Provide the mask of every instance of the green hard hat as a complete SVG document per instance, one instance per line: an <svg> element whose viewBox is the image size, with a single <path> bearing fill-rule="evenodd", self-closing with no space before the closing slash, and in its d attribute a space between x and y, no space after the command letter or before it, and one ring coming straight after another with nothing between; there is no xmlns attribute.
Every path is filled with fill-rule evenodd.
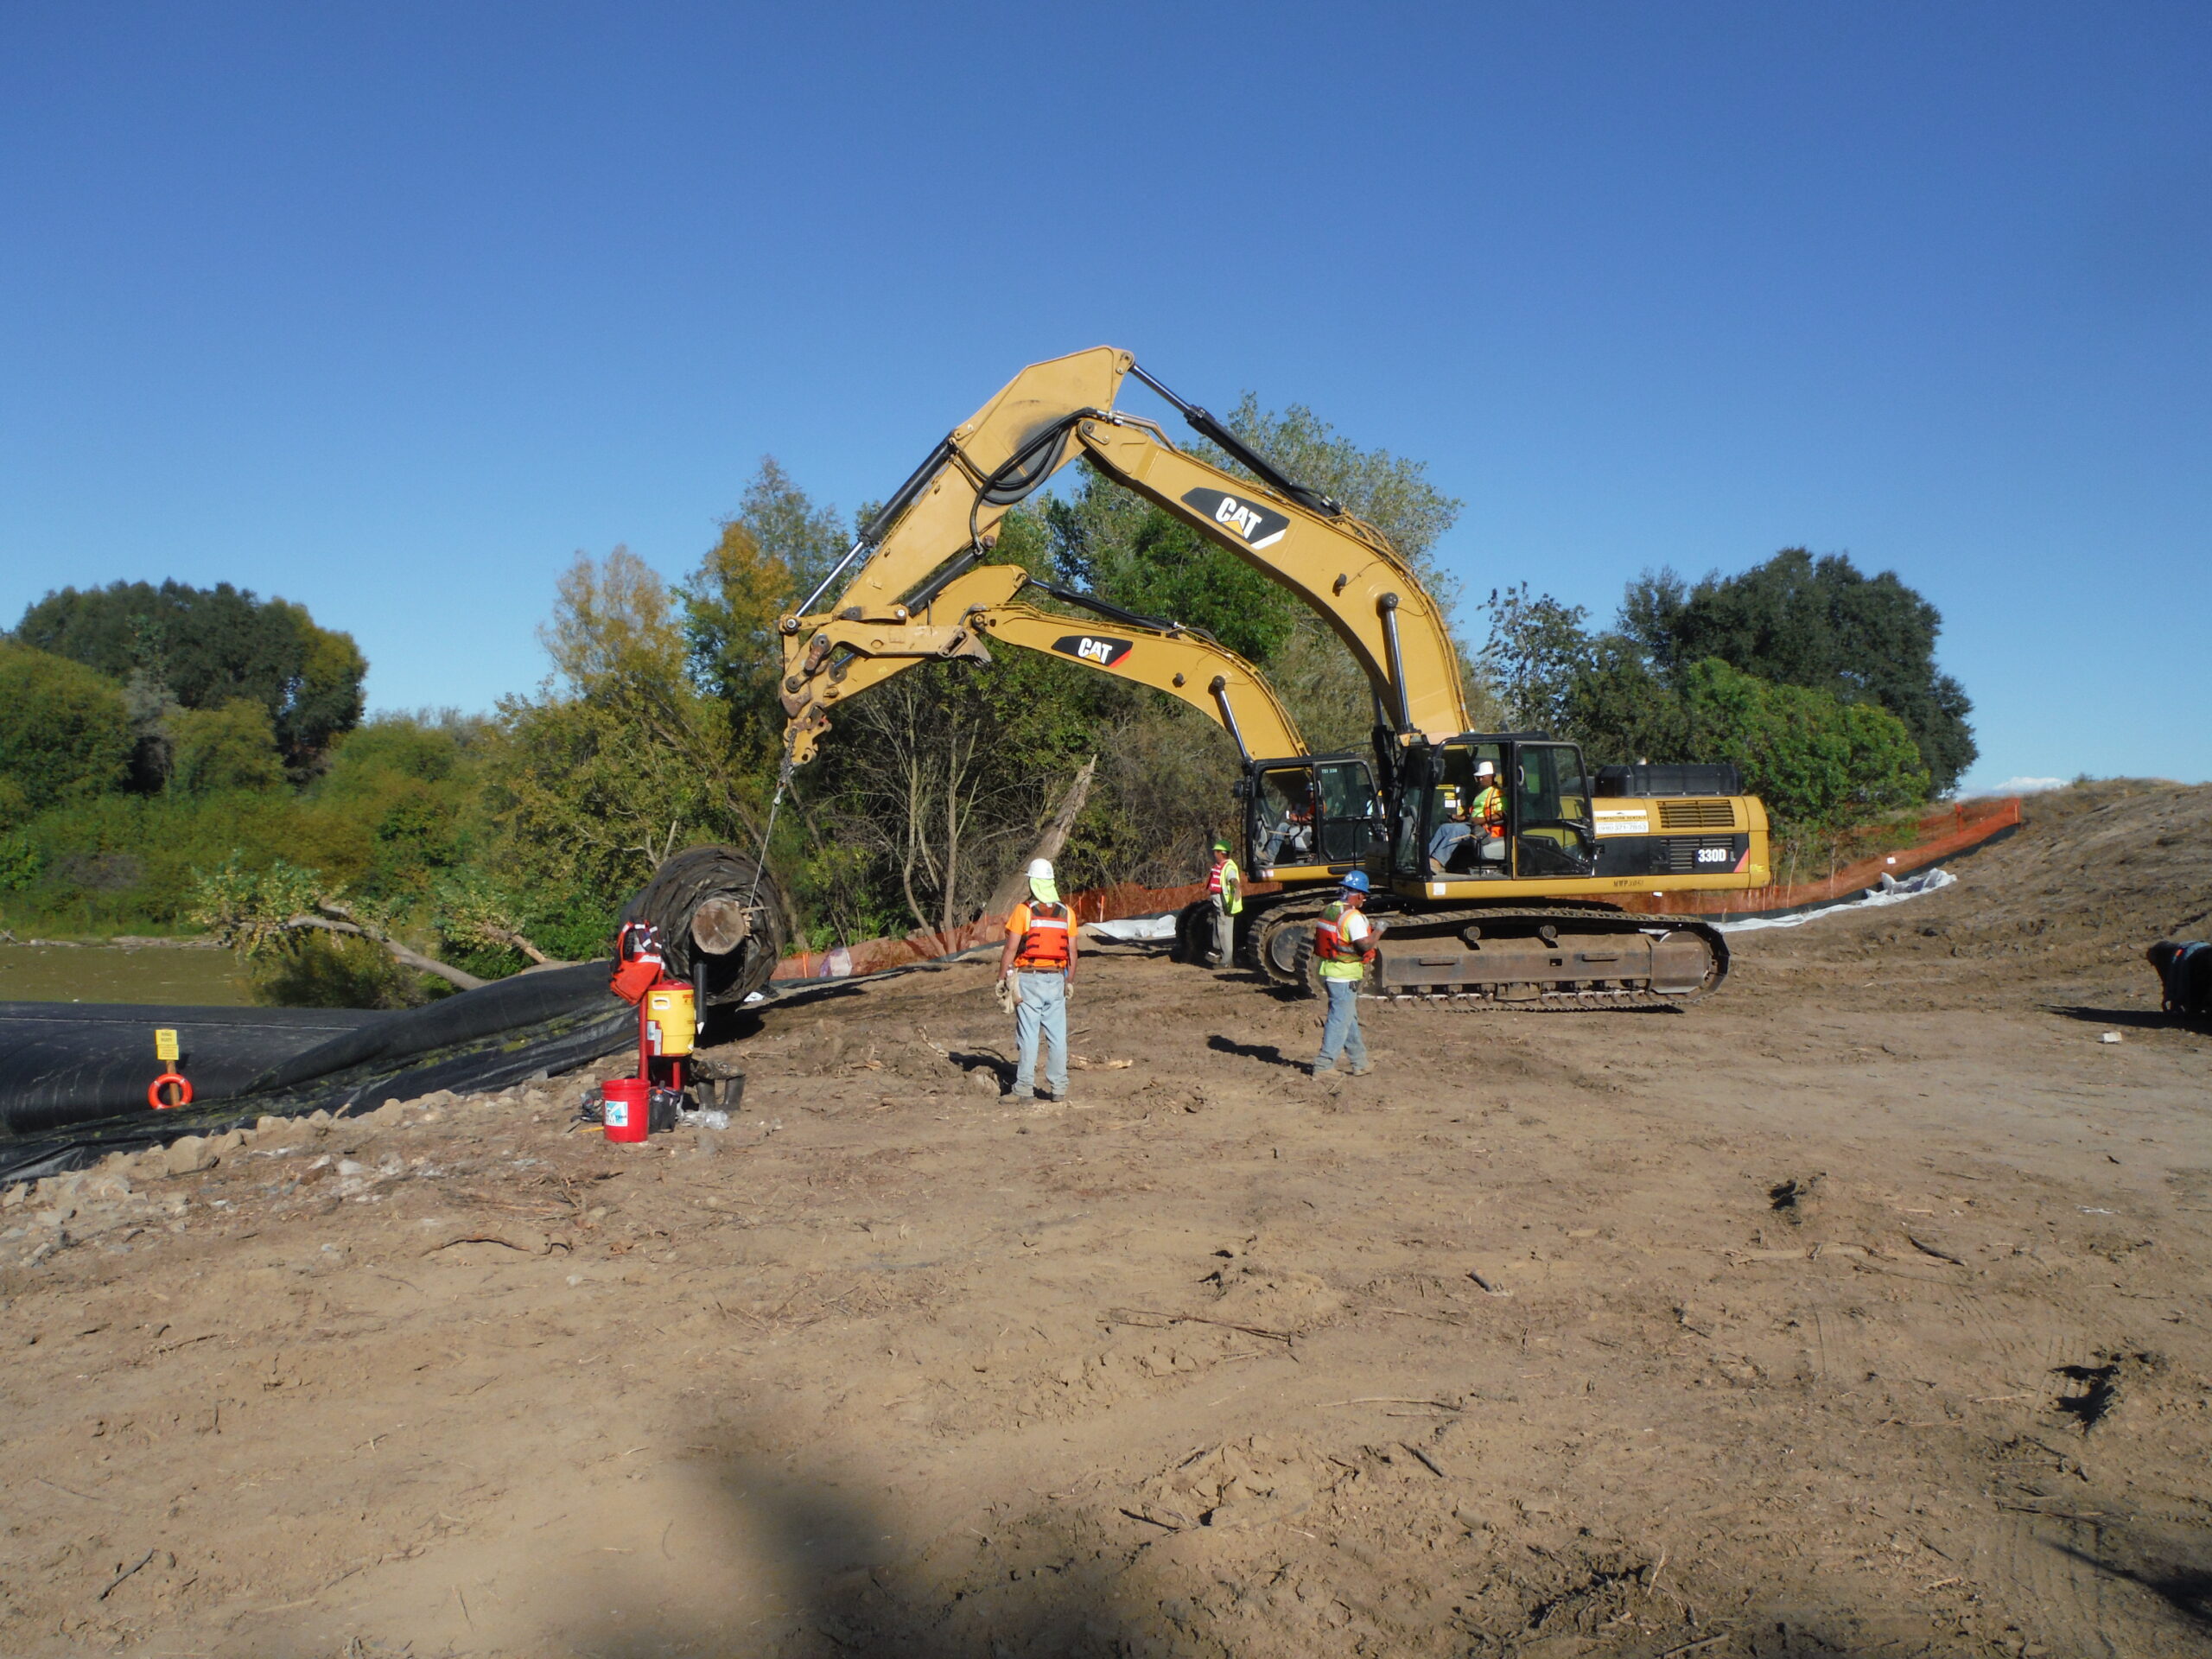
<svg viewBox="0 0 2212 1659"><path fill-rule="evenodd" d="M1211 844L1211 850L1227 853L1230 849L1230 844L1225 839L1217 838Z"/></svg>

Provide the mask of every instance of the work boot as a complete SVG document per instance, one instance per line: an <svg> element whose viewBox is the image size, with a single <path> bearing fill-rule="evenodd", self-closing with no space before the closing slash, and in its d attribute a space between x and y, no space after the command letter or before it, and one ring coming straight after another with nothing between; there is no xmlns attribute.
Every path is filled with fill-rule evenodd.
<svg viewBox="0 0 2212 1659"><path fill-rule="evenodd" d="M1310 1077L1318 1078L1332 1072L1336 1069L1334 1061L1325 1064L1318 1061L1305 1068Z"/></svg>
<svg viewBox="0 0 2212 1659"><path fill-rule="evenodd" d="M1371 1062L1351 1067L1348 1075L1354 1077L1361 1077L1371 1073L1375 1068Z"/></svg>

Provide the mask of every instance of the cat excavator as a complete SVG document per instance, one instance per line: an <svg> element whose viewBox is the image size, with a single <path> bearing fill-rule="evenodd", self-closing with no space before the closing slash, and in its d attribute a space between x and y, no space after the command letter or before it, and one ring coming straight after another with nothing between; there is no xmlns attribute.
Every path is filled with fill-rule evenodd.
<svg viewBox="0 0 2212 1659"><path fill-rule="evenodd" d="M1624 901L1674 892L1751 888L1769 880L1766 814L1755 797L1597 798L1576 746L1537 732L1471 732L1455 651L1440 607L1386 537L1325 493L1291 480L1202 408L1185 402L1118 348L1101 346L1030 366L933 448L800 610L782 619L790 754L802 763L828 726L828 707L901 634L957 656L960 628L935 601L988 556L1004 514L1077 456L1228 550L1314 608L1351 650L1374 692L1372 755L1338 758L1331 790L1317 758L1288 756L1280 766L1244 750L1243 801L1248 848L1266 849L1303 798L1316 875L1359 864L1375 883L1370 911L1389 924L1370 971L1369 991L1392 1000L1472 1007L1584 1008L1677 1004L1710 993L1726 974L1725 938L1698 918L1633 912ZM1294 885L1247 906L1245 955L1278 983L1312 985L1311 928L1326 891ZM1157 423L1114 406L1123 380L1133 373L1243 473L1177 448ZM1504 797L1493 833L1453 833L1492 781ZM842 581L826 611L811 607Z"/></svg>

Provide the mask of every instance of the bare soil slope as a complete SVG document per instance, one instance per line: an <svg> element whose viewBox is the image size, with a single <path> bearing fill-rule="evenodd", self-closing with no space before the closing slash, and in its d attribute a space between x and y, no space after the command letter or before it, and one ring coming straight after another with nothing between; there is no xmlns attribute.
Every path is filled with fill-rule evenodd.
<svg viewBox="0 0 2212 1659"><path fill-rule="evenodd" d="M1709 1004L1652 1015L1370 1015L1375 1076L1314 1084L1284 1063L1311 1053L1313 1009L1148 956L1099 954L1076 1002L1077 1107L1052 1111L998 1095L1008 1036L972 963L772 1007L750 1039L748 1108L731 1128L620 1149L569 1128L581 1081L264 1134L48 1185L6 1210L1 1651L272 1655L1405 1655L2153 1654L2202 1651L2212 1630L2212 1349L2203 1287L2212 1256L2212 1039L2160 1022L2142 945L2206 911L2208 791L2152 790L2052 804L1923 904L1737 938L1738 976Z"/></svg>

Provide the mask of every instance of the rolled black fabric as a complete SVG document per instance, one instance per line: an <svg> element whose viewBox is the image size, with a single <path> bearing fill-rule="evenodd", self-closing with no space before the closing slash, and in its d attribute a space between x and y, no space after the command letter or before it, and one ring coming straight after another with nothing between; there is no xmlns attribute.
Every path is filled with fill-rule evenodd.
<svg viewBox="0 0 2212 1659"><path fill-rule="evenodd" d="M698 968L704 965L706 1001L714 1004L734 1004L766 987L796 929L787 899L773 876L765 874L752 855L728 846L709 845L684 849L668 859L623 909L619 922L648 921L659 929L669 974L696 982ZM730 949L721 950L702 948L693 925L711 905L743 934Z"/></svg>

